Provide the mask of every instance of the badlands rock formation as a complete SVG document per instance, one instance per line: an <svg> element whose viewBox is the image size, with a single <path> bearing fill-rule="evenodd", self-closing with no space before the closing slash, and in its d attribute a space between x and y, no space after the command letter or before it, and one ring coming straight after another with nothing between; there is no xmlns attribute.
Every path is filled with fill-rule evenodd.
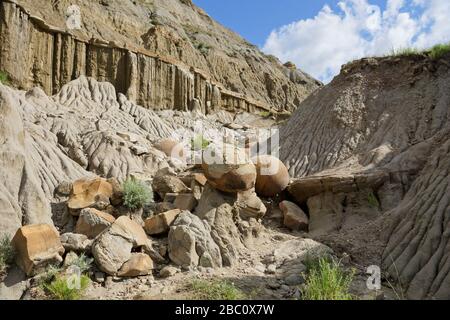
<svg viewBox="0 0 450 320"><path fill-rule="evenodd" d="M299 108L281 131L282 150L280 159L288 166L291 176L298 178L288 188L296 202L309 210L310 221L309 232L317 235L333 233L329 238L337 237L338 232L364 240L370 237L370 226L379 225L371 230L375 233L382 229L382 242L387 245L378 260L390 276L399 280L410 298L450 298L449 214L450 206L449 172L450 120L450 56L441 59L433 60L424 56L394 58L364 59L344 66L340 75L333 80L331 84L311 95ZM359 250L370 250L370 243L365 244Z"/></svg>
<svg viewBox="0 0 450 320"><path fill-rule="evenodd" d="M0 69L10 75L12 83L24 89L40 86L47 94L56 94L66 84L82 75L93 77L99 81L107 81L113 84L116 90L132 101L147 108L156 109L197 110L207 114L219 109L235 111L293 110L304 98L322 84L290 65L284 66L274 57L264 55L255 47L234 33L218 24L190 1L171 0L139 1L124 0L90 1L5 0L0 3ZM80 23L67 23L78 17L67 16L67 9L76 4L80 10Z"/></svg>

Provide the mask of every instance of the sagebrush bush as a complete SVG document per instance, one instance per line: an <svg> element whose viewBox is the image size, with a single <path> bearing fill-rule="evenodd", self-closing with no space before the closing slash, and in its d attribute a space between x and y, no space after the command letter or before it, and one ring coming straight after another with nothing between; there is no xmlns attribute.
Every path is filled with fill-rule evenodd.
<svg viewBox="0 0 450 320"><path fill-rule="evenodd" d="M66 276L61 275L57 275L55 279L49 284L45 284L45 289L53 300L79 300L83 295L85 291L88 287L90 283L90 279L85 275L81 275L77 281L73 281L73 280Z"/></svg>
<svg viewBox="0 0 450 320"><path fill-rule="evenodd" d="M353 280L354 272L348 273L344 272L339 262L328 258L321 258L312 263L310 262L307 267L308 269L306 276L305 286L302 290L302 298L305 300L353 300L354 298L348 291Z"/></svg>
<svg viewBox="0 0 450 320"><path fill-rule="evenodd" d="M8 266L14 262L15 255L15 251L10 239L10 237L3 235L0 239L0 271L4 269Z"/></svg>
<svg viewBox="0 0 450 320"><path fill-rule="evenodd" d="M128 178L123 184L123 195L124 205L128 208L132 210L140 209L141 208L148 204L153 200L153 196L151 188L143 182L133 178Z"/></svg>
<svg viewBox="0 0 450 320"><path fill-rule="evenodd" d="M191 289L194 293L194 299L207 300L242 300L247 298L245 293L240 290L241 289L236 288L234 284L230 282L222 280L219 280L211 282L203 280L194 280L191 284Z"/></svg>

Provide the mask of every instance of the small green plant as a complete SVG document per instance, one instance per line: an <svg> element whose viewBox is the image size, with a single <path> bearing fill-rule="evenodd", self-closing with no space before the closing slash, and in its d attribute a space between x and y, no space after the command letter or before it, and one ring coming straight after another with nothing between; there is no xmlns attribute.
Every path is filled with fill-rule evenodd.
<svg viewBox="0 0 450 320"><path fill-rule="evenodd" d="M71 277L59 275L49 284L45 284L45 289L53 300L79 300L83 296L84 292L90 284L90 279L85 275L81 275L78 280L76 275L71 276L76 278L69 278Z"/></svg>
<svg viewBox="0 0 450 320"><path fill-rule="evenodd" d="M191 150L195 150L193 151L200 150L204 150L210 145L210 141L206 139L201 135L198 135L191 139Z"/></svg>
<svg viewBox="0 0 450 320"><path fill-rule="evenodd" d="M305 285L302 291L302 298L305 300L352 300L355 298L348 292L355 272L349 274L344 272L341 267L339 262L326 258L320 258L314 263L308 266Z"/></svg>
<svg viewBox="0 0 450 320"><path fill-rule="evenodd" d="M123 193L124 205L128 208L132 210L139 209L150 203L153 199L152 192L151 188L144 183L133 178L128 178L123 184Z"/></svg>
<svg viewBox="0 0 450 320"><path fill-rule="evenodd" d="M380 204L377 198L373 192L369 192L367 196L367 199L370 207L375 208L379 208L380 206Z"/></svg>
<svg viewBox="0 0 450 320"><path fill-rule="evenodd" d="M83 252L71 265L72 266L76 266L82 274L86 272L91 268L92 264L94 261L94 259L92 258L87 257Z"/></svg>
<svg viewBox="0 0 450 320"><path fill-rule="evenodd" d="M6 268L11 264L13 263L15 256L15 251L10 239L9 236L4 235L0 240L0 271Z"/></svg>
<svg viewBox="0 0 450 320"><path fill-rule="evenodd" d="M198 50L204 55L208 55L211 48L210 46L204 43L198 43L196 46L197 50Z"/></svg>
<svg viewBox="0 0 450 320"><path fill-rule="evenodd" d="M235 287L233 283L226 281L222 280L218 280L210 282L203 280L195 280L191 282L190 288L194 293L194 299L207 300L243 300L247 298L246 294L239 289Z"/></svg>
<svg viewBox="0 0 450 320"><path fill-rule="evenodd" d="M446 44L438 44L431 48L428 55L434 60L438 60L442 58L444 56L450 53L450 43Z"/></svg>
<svg viewBox="0 0 450 320"><path fill-rule="evenodd" d="M61 267L55 265L51 265L49 266L48 266L44 273L42 273L39 277L37 281L38 286L43 290L45 291L46 287L46 285L50 284L63 270Z"/></svg>
<svg viewBox="0 0 450 320"><path fill-rule="evenodd" d="M259 113L260 116L266 118L270 117L271 115L272 117L272 113L269 111L263 111Z"/></svg>
<svg viewBox="0 0 450 320"><path fill-rule="evenodd" d="M8 73L6 73L2 71L0 71L0 83L5 84L3 85L7 85L9 82L9 78L7 74Z"/></svg>

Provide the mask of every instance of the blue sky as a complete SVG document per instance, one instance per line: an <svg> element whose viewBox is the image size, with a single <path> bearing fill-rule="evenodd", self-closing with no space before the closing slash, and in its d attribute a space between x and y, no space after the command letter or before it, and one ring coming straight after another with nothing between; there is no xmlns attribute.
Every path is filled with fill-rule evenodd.
<svg viewBox="0 0 450 320"><path fill-rule="evenodd" d="M293 61L301 69L327 83L338 73L342 65L352 60L368 56L384 55L395 50L410 47L424 49L436 44L450 41L450 0L192 0L195 4L201 7L216 20L238 33L251 42L257 45L266 53L276 55L282 62Z"/></svg>
<svg viewBox="0 0 450 320"><path fill-rule="evenodd" d="M282 26L298 20L312 18L327 4L335 9L339 0L334 0L330 1L324 0L192 0L195 4L203 9L217 21L236 32L252 43L261 47L263 46L271 31ZM385 8L386 0L376 0L371 2Z"/></svg>

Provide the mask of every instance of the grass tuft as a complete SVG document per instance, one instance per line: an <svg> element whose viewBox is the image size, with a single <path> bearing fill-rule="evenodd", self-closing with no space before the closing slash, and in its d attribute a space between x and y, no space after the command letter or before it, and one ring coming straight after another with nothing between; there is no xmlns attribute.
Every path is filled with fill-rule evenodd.
<svg viewBox="0 0 450 320"><path fill-rule="evenodd" d="M53 300L78 300L82 298L84 292L88 287L90 283L90 279L85 275L81 275L78 279L78 276L74 275L73 278L65 276L58 276L49 284L44 285L45 289Z"/></svg>
<svg viewBox="0 0 450 320"><path fill-rule="evenodd" d="M9 79L8 74L2 71L0 71L0 83L5 84L3 85L8 85L9 83Z"/></svg>
<svg viewBox="0 0 450 320"><path fill-rule="evenodd" d="M407 57L419 55L422 53L421 51L415 48L399 48L401 49L396 49L392 50L390 54L388 54L388 56L399 57Z"/></svg>
<svg viewBox="0 0 450 320"><path fill-rule="evenodd" d="M222 280L218 280L211 282L203 280L195 280L191 282L190 288L194 293L194 299L205 300L243 300L247 298L246 294L239 289L235 287L233 283L226 281Z"/></svg>
<svg viewBox="0 0 450 320"><path fill-rule="evenodd" d="M438 60L447 55L450 53L450 43L446 44L438 44L431 48L428 54L433 60Z"/></svg>
<svg viewBox="0 0 450 320"><path fill-rule="evenodd" d="M354 273L345 273L339 263L334 260L327 258L320 258L314 262L310 262L307 268L308 268L305 285L302 291L302 298L305 300L351 300L356 299L348 292L353 279Z"/></svg>
<svg viewBox="0 0 450 320"><path fill-rule="evenodd" d="M123 194L124 204L128 209L134 210L142 208L147 205L153 200L152 191L150 187L143 182L137 180L133 178L128 178L123 184Z"/></svg>

